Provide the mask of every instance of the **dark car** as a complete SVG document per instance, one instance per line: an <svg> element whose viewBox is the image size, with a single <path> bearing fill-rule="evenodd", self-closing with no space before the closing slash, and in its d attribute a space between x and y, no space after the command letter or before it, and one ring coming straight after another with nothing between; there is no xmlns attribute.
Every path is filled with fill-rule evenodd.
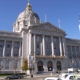
<svg viewBox="0 0 80 80"><path fill-rule="evenodd" d="M18 74L14 74L10 76L8 76L4 79L9 79L7 80L12 79L22 79L23 77L23 76Z"/></svg>

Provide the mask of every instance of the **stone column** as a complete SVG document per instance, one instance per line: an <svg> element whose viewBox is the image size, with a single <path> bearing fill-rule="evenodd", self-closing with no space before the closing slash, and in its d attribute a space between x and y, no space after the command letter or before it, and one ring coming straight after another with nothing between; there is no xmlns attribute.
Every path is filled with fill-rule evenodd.
<svg viewBox="0 0 80 80"><path fill-rule="evenodd" d="M45 37L46 36L42 35L42 39L43 47L43 55L45 55Z"/></svg>
<svg viewBox="0 0 80 80"><path fill-rule="evenodd" d="M62 46L61 41L61 37L59 37L59 44L60 52L60 56L62 56Z"/></svg>
<svg viewBox="0 0 80 80"><path fill-rule="evenodd" d="M36 35L35 34L33 35L34 39L34 55L36 55Z"/></svg>
<svg viewBox="0 0 80 80"><path fill-rule="evenodd" d="M3 51L3 57L5 57L5 53L6 47L6 40L4 40L4 44Z"/></svg>
<svg viewBox="0 0 80 80"><path fill-rule="evenodd" d="M52 55L54 55L54 47L53 36L51 36L51 45Z"/></svg>
<svg viewBox="0 0 80 80"><path fill-rule="evenodd" d="M65 39L66 38L62 37L62 41L63 49L64 56L66 56L66 46Z"/></svg>
<svg viewBox="0 0 80 80"><path fill-rule="evenodd" d="M33 34L29 33L29 55L30 55L32 51L31 46L31 44L32 40L31 42L32 35Z"/></svg>
<svg viewBox="0 0 80 80"><path fill-rule="evenodd" d="M43 49L42 45L42 41L41 43L41 55L43 55L43 50L42 47Z"/></svg>
<svg viewBox="0 0 80 80"><path fill-rule="evenodd" d="M11 52L11 56L12 58L14 54L13 54L14 42L15 41L12 41L12 45Z"/></svg>

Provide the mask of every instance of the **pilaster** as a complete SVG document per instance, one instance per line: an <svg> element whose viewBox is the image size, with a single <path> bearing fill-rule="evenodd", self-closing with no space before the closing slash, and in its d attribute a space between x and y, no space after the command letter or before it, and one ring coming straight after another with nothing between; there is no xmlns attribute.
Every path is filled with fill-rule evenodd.
<svg viewBox="0 0 80 80"><path fill-rule="evenodd" d="M54 55L54 47L53 36L51 36L51 45L52 55Z"/></svg>
<svg viewBox="0 0 80 80"><path fill-rule="evenodd" d="M20 40L19 52L19 56L21 56L21 42Z"/></svg>
<svg viewBox="0 0 80 80"><path fill-rule="evenodd" d="M43 55L45 55L45 37L46 36L42 35L42 39L43 47Z"/></svg>
<svg viewBox="0 0 80 80"><path fill-rule="evenodd" d="M61 41L61 37L59 37L59 42L60 52L60 56L62 56L62 46Z"/></svg>
<svg viewBox="0 0 80 80"><path fill-rule="evenodd" d="M12 45L11 52L11 57L13 57L13 51L14 45L14 41L12 41Z"/></svg>
<svg viewBox="0 0 80 80"><path fill-rule="evenodd" d="M35 34L33 35L34 39L34 54L36 54L36 35Z"/></svg>
<svg viewBox="0 0 80 80"><path fill-rule="evenodd" d="M6 40L4 40L4 44L3 51L3 57L5 57L5 53L6 47Z"/></svg>

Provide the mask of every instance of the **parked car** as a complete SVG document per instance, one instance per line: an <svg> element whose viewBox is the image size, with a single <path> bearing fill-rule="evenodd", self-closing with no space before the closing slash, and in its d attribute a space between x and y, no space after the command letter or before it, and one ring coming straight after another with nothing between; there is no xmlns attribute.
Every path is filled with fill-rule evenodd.
<svg viewBox="0 0 80 80"><path fill-rule="evenodd" d="M8 76L4 79L9 79L7 80L12 79L22 79L23 77L23 76L18 74L15 74Z"/></svg>
<svg viewBox="0 0 80 80"><path fill-rule="evenodd" d="M60 78L54 77L48 77L43 80L62 80Z"/></svg>
<svg viewBox="0 0 80 80"><path fill-rule="evenodd" d="M79 80L80 78L80 74L74 73L70 74L67 75L66 73L65 77L60 77L61 80Z"/></svg>

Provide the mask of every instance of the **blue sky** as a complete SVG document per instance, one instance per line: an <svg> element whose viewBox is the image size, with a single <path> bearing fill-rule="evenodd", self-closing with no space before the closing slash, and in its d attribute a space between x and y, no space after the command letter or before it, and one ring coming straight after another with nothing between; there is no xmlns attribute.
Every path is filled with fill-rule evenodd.
<svg viewBox="0 0 80 80"><path fill-rule="evenodd" d="M78 22L80 11L80 0L30 0L31 6L32 6L32 10L38 14L42 22L45 22L45 13L47 17L47 21L57 26L59 26L58 21L59 18L60 20L60 28L65 31L67 35L66 37L80 39L80 34L78 26L79 24L79 20ZM20 12L24 11L27 5L28 0L0 0L0 30L3 30L12 31L14 20L15 22L17 18L20 13Z"/></svg>

